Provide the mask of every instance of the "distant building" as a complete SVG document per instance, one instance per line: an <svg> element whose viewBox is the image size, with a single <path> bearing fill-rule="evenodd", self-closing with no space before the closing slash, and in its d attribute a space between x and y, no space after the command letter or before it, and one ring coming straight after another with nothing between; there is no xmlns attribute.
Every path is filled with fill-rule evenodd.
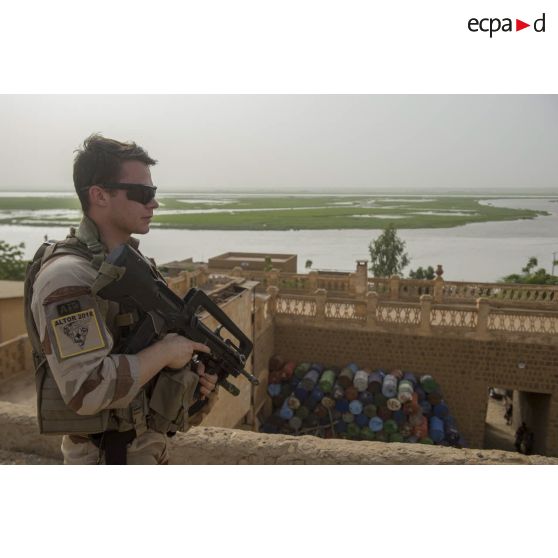
<svg viewBox="0 0 558 558"><path fill-rule="evenodd" d="M180 272L185 271L194 271L196 268L206 264L198 263L194 263L192 257L186 259L173 261L159 265L158 266L159 270L166 276L173 277L178 276Z"/></svg>
<svg viewBox="0 0 558 558"><path fill-rule="evenodd" d="M209 259L208 264L209 270L231 270L237 266L244 270L257 271L262 271L273 268L283 272L297 273L297 255L291 254L263 253L247 252L228 252Z"/></svg>

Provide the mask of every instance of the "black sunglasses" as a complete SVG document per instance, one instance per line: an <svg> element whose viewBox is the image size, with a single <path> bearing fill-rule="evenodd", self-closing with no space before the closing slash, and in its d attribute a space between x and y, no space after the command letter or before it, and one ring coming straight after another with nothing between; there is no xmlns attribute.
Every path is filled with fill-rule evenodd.
<svg viewBox="0 0 558 558"><path fill-rule="evenodd" d="M121 190L126 190L127 199L138 202L144 205L152 201L155 197L157 188L154 186L150 186L142 184L122 183L103 183L99 185L106 189Z"/></svg>

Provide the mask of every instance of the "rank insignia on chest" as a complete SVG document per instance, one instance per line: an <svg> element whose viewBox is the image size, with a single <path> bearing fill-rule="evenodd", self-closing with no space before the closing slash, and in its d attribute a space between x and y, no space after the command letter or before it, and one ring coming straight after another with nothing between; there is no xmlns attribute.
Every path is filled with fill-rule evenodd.
<svg viewBox="0 0 558 558"><path fill-rule="evenodd" d="M91 308L81 311L81 310L70 314L51 319L50 323L54 334L57 348L61 359L78 355L101 349L105 347L105 342L100 329L95 309ZM79 301L72 301L69 305L75 302L79 305ZM58 308L65 305L59 305Z"/></svg>

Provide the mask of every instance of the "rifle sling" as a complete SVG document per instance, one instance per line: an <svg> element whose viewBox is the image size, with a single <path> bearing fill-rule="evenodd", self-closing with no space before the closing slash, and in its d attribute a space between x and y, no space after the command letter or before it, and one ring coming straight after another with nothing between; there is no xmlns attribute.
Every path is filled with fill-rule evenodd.
<svg viewBox="0 0 558 558"><path fill-rule="evenodd" d="M188 416L191 416L198 412L207 404L208 400L209 399L205 399L203 400L199 400L197 401L192 405L188 408Z"/></svg>
<svg viewBox="0 0 558 558"><path fill-rule="evenodd" d="M105 464L110 465L127 465L127 444L133 441L136 436L136 431L132 429L124 432L114 431L106 431L90 435L89 437L93 444L104 452L105 456Z"/></svg>

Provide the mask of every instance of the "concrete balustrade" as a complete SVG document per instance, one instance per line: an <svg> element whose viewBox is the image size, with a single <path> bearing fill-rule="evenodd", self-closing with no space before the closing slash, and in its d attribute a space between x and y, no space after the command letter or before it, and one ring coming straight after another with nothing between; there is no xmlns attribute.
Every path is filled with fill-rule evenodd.
<svg viewBox="0 0 558 558"><path fill-rule="evenodd" d="M368 292L365 296L341 298L336 294L334 298L322 288L311 294L301 294L287 293L277 290L270 296L268 310L281 323L295 320L322 325L384 330L419 335L452 336L457 335L480 340L508 340L512 342L529 342L558 345L558 309L518 308L504 307L487 298L479 298L474 305L436 303L433 295L422 295L417 302L382 299L377 292Z"/></svg>
<svg viewBox="0 0 558 558"><path fill-rule="evenodd" d="M436 304L470 304L475 305L478 298L483 297L504 306L539 308L558 308L558 286L550 285L529 285L494 283L446 281L441 275L432 280L404 279L397 276L386 277L368 277L367 261L358 260L355 272L349 273L313 270L307 274L285 272L274 269L270 271L246 270L235 268L233 274L247 279L260 281L264 287L272 285L278 286L283 293L313 294L318 288L324 289L334 296L363 297L367 291L376 292L381 300L404 301L419 302L421 295L431 295Z"/></svg>

